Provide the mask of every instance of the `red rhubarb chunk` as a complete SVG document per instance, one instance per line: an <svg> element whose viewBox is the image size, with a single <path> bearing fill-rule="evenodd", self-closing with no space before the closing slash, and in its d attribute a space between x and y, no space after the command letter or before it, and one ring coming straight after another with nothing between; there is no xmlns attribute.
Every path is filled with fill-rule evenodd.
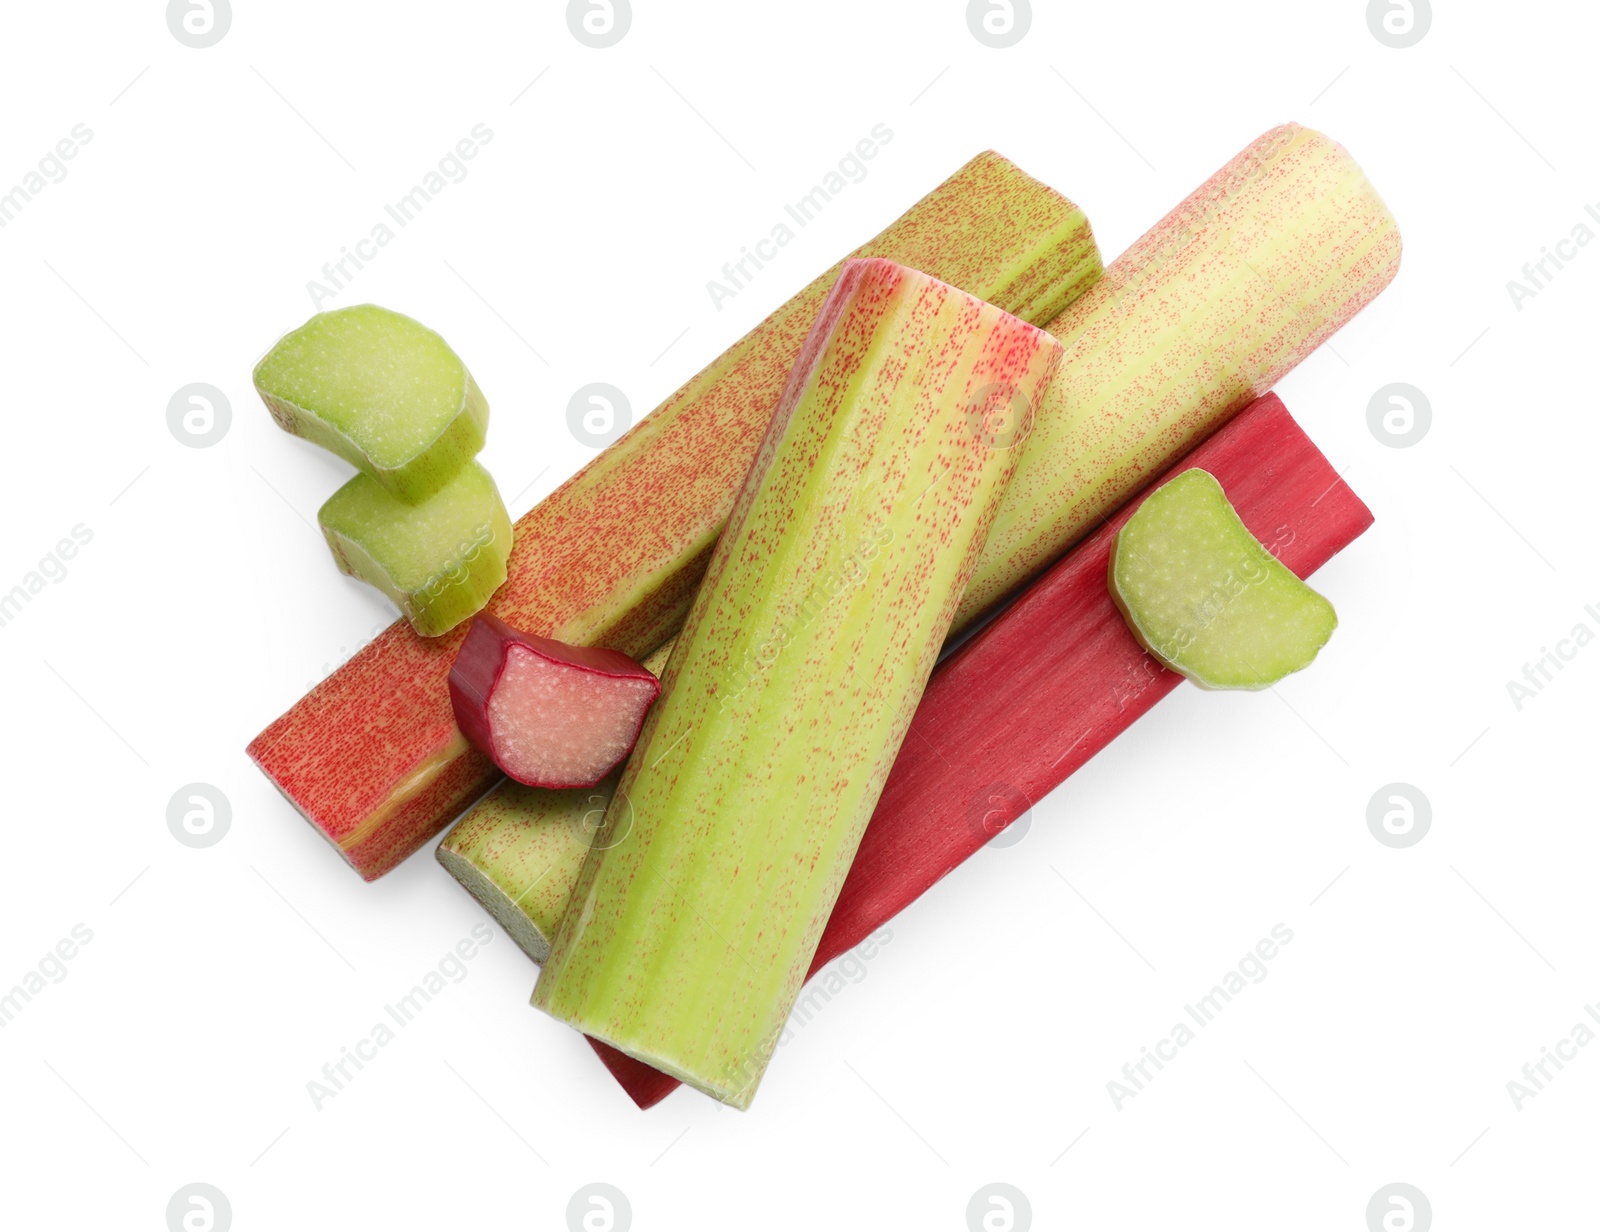
<svg viewBox="0 0 1600 1232"><path fill-rule="evenodd" d="M457 726L510 777L522 783L541 788L584 788L596 785L628 756L637 740L647 711L661 690L656 677L630 657L616 650L575 646L515 630L496 617L481 613L475 620L448 678Z"/></svg>

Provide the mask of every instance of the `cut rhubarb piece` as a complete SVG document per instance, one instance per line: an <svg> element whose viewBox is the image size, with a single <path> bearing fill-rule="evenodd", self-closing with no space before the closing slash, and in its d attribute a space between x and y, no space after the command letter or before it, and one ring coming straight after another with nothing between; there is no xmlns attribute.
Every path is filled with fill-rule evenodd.
<svg viewBox="0 0 1600 1232"><path fill-rule="evenodd" d="M604 830L604 818L619 776L613 773L592 790L546 790L506 780L468 810L446 836L435 853L440 863L482 904L533 962L544 963L587 851L597 844L618 840L616 833ZM670 643L643 662L644 670L659 678L672 648Z"/></svg>
<svg viewBox="0 0 1600 1232"><path fill-rule="evenodd" d="M606 644L642 659L677 631L805 338L839 272L836 265L792 298L519 522L509 577L489 609L510 624L575 644ZM379 876L426 843L494 783L499 771L456 730L445 683L459 643L452 638L429 643L401 625L380 636L251 742L250 754L290 801L367 880ZM854 255L886 257L917 268L1036 324L1053 317L1100 274L1100 257L1081 209L995 153L980 154Z"/></svg>
<svg viewBox="0 0 1600 1232"><path fill-rule="evenodd" d="M410 318L372 304L319 313L304 325L284 336L255 368L254 385L279 426L333 452L359 468L396 499L415 503L435 493L484 447L489 407L462 361L438 334Z"/></svg>
<svg viewBox="0 0 1600 1232"><path fill-rule="evenodd" d="M453 709L460 731L512 778L526 786L559 789L594 787L624 760L635 745L647 711L661 690L658 679L630 657L612 649L573 646L516 630L485 613L475 619L448 678Z"/></svg>
<svg viewBox="0 0 1600 1232"><path fill-rule="evenodd" d="M379 589L398 606L417 634L427 638L442 635L480 611L506 577L506 564L513 540L510 519L491 475L474 461L461 468L447 484L424 502L409 505L389 494L367 475L357 475L343 486L319 510L319 523L340 570Z"/></svg>
<svg viewBox="0 0 1600 1232"><path fill-rule="evenodd" d="M1182 677L1159 666L1133 637L1105 585L1115 535L1130 514L1126 509L1059 563L940 667L929 683L809 966L812 973L854 948L985 845L1181 683ZM1273 546L1282 564L1302 578L1313 573L1372 524L1371 514L1273 396L1266 396L1197 448L1178 467L1200 466L1221 480L1250 532ZM655 1103L677 1086L672 1078L597 1042L602 1060L642 1108Z"/></svg>
<svg viewBox="0 0 1600 1232"><path fill-rule="evenodd" d="M1201 686L1213 689L1262 689L1311 664L1338 624L1332 604L1279 562L1245 526L1216 478L1201 468L1191 468L1147 496L1118 533L1110 564L1110 592L1136 638L1165 665Z"/></svg>
<svg viewBox="0 0 1600 1232"><path fill-rule="evenodd" d="M748 1108L801 985L805 969L938 652L1018 453L995 445L985 427L1013 413L1024 431L1040 389L1060 357L1059 344L1033 326L924 274L879 259L848 262L799 358L667 667L664 690L607 813L607 828L629 827L625 840L590 851L534 993L534 1005L735 1107Z"/></svg>

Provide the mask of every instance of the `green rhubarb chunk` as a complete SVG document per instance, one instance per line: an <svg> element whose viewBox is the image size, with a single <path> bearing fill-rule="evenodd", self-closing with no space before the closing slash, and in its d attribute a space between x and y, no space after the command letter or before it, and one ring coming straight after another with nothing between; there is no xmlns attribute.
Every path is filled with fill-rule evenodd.
<svg viewBox="0 0 1600 1232"><path fill-rule="evenodd" d="M470 462L428 500L411 505L394 497L369 475L357 475L336 492L319 511L319 522L340 570L375 587L391 599L419 634L430 637L441 635L480 611L507 577L506 564L513 538L510 519L493 479L479 463Z"/></svg>
<svg viewBox="0 0 1600 1232"><path fill-rule="evenodd" d="M1333 606L1274 557L1245 527L1214 476L1196 467L1181 473L1149 496L1118 533L1110 567L1110 592L1136 638L1162 663L1203 687L1213 689L1262 689L1311 664L1338 623Z"/></svg>
<svg viewBox="0 0 1600 1232"><path fill-rule="evenodd" d="M321 313L281 339L255 368L254 384L279 426L325 448L352 463L398 499L415 502L434 494L484 447L489 407L466 367L440 335L408 317L372 304Z"/></svg>

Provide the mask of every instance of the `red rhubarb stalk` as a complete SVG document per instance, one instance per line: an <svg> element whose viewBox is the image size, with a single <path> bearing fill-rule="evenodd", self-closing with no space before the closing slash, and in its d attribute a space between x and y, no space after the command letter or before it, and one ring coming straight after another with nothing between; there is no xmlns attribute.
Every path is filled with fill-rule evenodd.
<svg viewBox="0 0 1600 1232"><path fill-rule="evenodd" d="M511 778L529 786L553 789L594 787L628 756L637 740L647 712L660 692L660 681L631 657L612 649L574 646L517 630L485 612L476 617L451 670L449 684L453 712L461 732Z"/></svg>
<svg viewBox="0 0 1600 1232"><path fill-rule="evenodd" d="M811 973L863 941L974 853L1172 691L1184 678L1160 665L1135 639L1107 589L1107 569L1115 535L1139 503L1134 501L1044 575L1023 596L936 670L921 701L811 963ZM1260 398L1147 489L1192 466L1214 474L1247 527L1294 573L1304 579L1360 535L1372 523L1372 515L1295 423L1275 394ZM651 1107L678 1086L676 1080L591 1039L603 1062L641 1108Z"/></svg>

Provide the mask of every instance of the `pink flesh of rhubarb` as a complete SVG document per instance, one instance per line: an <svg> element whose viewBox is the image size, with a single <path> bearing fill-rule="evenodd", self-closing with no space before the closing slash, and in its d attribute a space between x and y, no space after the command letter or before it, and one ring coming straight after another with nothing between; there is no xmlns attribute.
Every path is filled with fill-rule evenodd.
<svg viewBox="0 0 1600 1232"><path fill-rule="evenodd" d="M601 675L551 661L523 646L512 645L488 706L491 741L497 764L519 782L546 787L594 786L632 750L647 710L660 689L652 679Z"/></svg>
<svg viewBox="0 0 1600 1232"><path fill-rule="evenodd" d="M631 752L648 710L661 689L657 677L622 652L608 648L574 646L520 631L485 611L474 619L448 676L448 694L454 718L466 741L489 756L502 772L529 786L555 789L593 787Z"/></svg>

